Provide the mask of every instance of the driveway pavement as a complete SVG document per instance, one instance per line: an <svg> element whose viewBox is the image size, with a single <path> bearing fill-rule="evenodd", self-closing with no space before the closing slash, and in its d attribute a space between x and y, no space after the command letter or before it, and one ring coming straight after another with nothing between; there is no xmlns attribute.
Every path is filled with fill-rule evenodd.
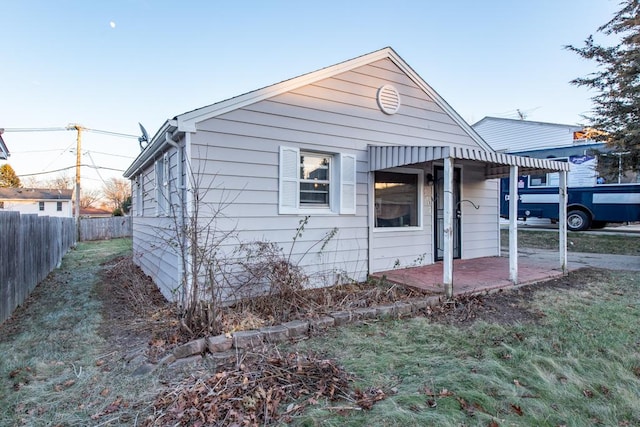
<svg viewBox="0 0 640 427"><path fill-rule="evenodd" d="M573 252L568 252L568 266L569 270L575 270L584 267L591 267L614 270L621 270L640 271L640 256L601 254ZM519 259L526 261L531 264L552 265L559 263L559 256L557 250L551 250L524 248L519 248Z"/></svg>
<svg viewBox="0 0 640 427"><path fill-rule="evenodd" d="M592 229L578 232L582 234L614 234L633 235L637 236L640 235L640 223L631 223L629 224L610 224L602 229ZM553 224L548 220L534 218L527 221L518 221L518 230L521 231L533 230L540 231L549 231L558 232L558 224ZM509 225L508 221L501 219L500 225L501 229L508 229Z"/></svg>

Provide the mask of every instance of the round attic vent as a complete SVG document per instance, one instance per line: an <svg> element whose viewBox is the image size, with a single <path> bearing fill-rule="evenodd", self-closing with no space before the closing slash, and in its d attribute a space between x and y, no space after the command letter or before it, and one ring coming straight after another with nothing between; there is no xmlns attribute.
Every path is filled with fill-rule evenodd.
<svg viewBox="0 0 640 427"><path fill-rule="evenodd" d="M383 112L390 115L396 113L400 106L400 96L396 88L391 85L387 84L379 88L377 95L377 101L380 108Z"/></svg>

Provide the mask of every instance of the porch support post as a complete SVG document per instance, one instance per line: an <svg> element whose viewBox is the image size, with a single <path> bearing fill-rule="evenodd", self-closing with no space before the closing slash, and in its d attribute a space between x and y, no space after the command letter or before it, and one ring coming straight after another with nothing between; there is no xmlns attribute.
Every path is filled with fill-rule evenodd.
<svg viewBox="0 0 640 427"><path fill-rule="evenodd" d="M510 279L514 284L518 284L518 250L517 227L518 201L518 165L511 165L510 168L509 191L509 271Z"/></svg>
<svg viewBox="0 0 640 427"><path fill-rule="evenodd" d="M367 246L368 250L368 274L372 274L374 265L373 257L374 253L373 246L374 239L373 236L373 232L375 225L375 172L371 171L368 174L368 236L368 242Z"/></svg>
<svg viewBox="0 0 640 427"><path fill-rule="evenodd" d="M447 299L453 298L453 227L454 221L453 217L455 210L453 204L453 184L454 162L453 157L446 157L444 160L444 180L443 184L444 210L444 226L443 247L444 251L443 256L443 281L445 289L445 294Z"/></svg>
<svg viewBox="0 0 640 427"><path fill-rule="evenodd" d="M565 276L568 272L567 257L567 204L568 200L567 185L567 171L561 171L559 174L559 213L558 211L559 219L559 260L562 271Z"/></svg>

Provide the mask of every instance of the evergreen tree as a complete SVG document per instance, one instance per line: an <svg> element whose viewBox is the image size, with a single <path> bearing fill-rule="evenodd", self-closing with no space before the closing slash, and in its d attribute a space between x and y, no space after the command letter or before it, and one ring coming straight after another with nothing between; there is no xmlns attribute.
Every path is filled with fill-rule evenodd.
<svg viewBox="0 0 640 427"><path fill-rule="evenodd" d="M13 168L9 164L5 164L0 167L0 188L19 188L22 186L19 178L16 174Z"/></svg>
<svg viewBox="0 0 640 427"><path fill-rule="evenodd" d="M583 47L565 46L585 59L596 61L599 70L581 78L577 78L571 81L572 84L593 89L598 93L592 99L594 106L591 115L586 117L594 129L600 132L595 139L605 141L614 151L629 153L625 155L622 167L626 170L637 170L640 166L640 0L626 0L621 3L622 8L615 15L613 19L596 30L608 36L615 35L621 37L617 46L602 46L595 43L592 35L586 39Z"/></svg>

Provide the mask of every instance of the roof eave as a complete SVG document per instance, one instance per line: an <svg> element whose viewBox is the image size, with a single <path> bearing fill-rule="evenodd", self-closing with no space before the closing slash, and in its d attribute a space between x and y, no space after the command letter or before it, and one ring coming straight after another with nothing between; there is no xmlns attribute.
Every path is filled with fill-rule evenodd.
<svg viewBox="0 0 640 427"><path fill-rule="evenodd" d="M4 134L4 129L0 129L0 159L4 160L8 160L7 159L10 155L8 148L5 143L2 137L3 132Z"/></svg>
<svg viewBox="0 0 640 427"><path fill-rule="evenodd" d="M487 151L494 151L466 121L416 72L390 46L313 72L312 72L260 89L205 107L182 114L176 117L177 120L189 124L194 127L198 123L239 108L298 88L354 69L381 59L388 58L396 65L441 108L481 147Z"/></svg>
<svg viewBox="0 0 640 427"><path fill-rule="evenodd" d="M165 121L165 122L153 137L149 143L133 162L125 171L122 175L126 178L129 179L148 164L154 158L156 154L164 149L164 147L168 145L165 136L168 132L172 138L178 133L183 132L194 132L196 129L189 126L191 125L182 123L178 118L173 118L175 119Z"/></svg>

